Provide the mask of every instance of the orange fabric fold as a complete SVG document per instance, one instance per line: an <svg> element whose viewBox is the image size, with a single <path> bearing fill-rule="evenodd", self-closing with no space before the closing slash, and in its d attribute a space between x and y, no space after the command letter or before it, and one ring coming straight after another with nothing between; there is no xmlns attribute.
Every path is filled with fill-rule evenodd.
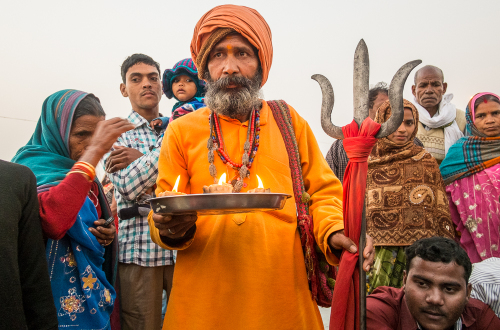
<svg viewBox="0 0 500 330"><path fill-rule="evenodd" d="M193 38L191 42L190 48L193 61L197 63L196 59L204 43L215 30L219 28L229 28L233 29L247 39L253 46L257 48L263 76L261 87L266 83L271 66L273 55L272 38L271 31L268 25L262 16L255 10L249 7L233 5L222 5L213 8L200 18L194 30ZM203 72L206 68L197 68Z"/></svg>

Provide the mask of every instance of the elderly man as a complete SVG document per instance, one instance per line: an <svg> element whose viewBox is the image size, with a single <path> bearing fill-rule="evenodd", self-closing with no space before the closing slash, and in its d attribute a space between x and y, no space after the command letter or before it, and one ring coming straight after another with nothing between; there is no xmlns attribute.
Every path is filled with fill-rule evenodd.
<svg viewBox="0 0 500 330"><path fill-rule="evenodd" d="M444 75L441 69L431 65L427 65L415 72L414 83L412 90L414 97L413 103L416 107L419 113L419 124L417 138L421 140L426 150L430 152L436 159L439 165L442 162L448 150L458 139L462 137L466 125L465 112L456 108L451 102L453 98L453 94L445 94L447 90L447 84L444 80Z"/></svg>
<svg viewBox="0 0 500 330"><path fill-rule="evenodd" d="M172 292L164 323L164 329L322 329L323 325L319 311L309 289L304 257L297 227L296 207L290 198L281 211L229 215L207 216L182 215L166 216L150 213L149 222L153 241L164 248L179 250ZM228 173L237 190L244 192L257 186L257 174L272 192L293 194L291 171L284 141L269 105L259 98L259 90L267 80L272 60L271 32L266 22L257 11L246 7L231 5L224 5L212 9L201 18L196 27L191 45L192 56L199 70L199 76L207 81L206 102L208 106L176 120L169 125L160 154L157 193L170 190L180 175L179 191L191 194L203 194L203 186L209 185L223 173ZM343 235L342 187L322 156L313 134L307 123L290 107L293 126L301 159L300 167L306 191L310 195L309 210L314 219L314 237L330 264L336 264L342 248L355 253L356 245ZM373 260L373 246L369 238L368 245L363 252L367 259L363 268L368 269ZM213 146L218 148L214 156ZM248 157L249 144L252 151Z"/></svg>
<svg viewBox="0 0 500 330"><path fill-rule="evenodd" d="M469 281L472 269L471 263L465 251L453 240L441 237L433 237L419 240L405 250L407 262L404 277L404 287L400 289L389 287L378 287L367 299L367 329L380 330L415 330L419 329L430 330L454 330L458 329L471 330L489 330L500 329L500 320L487 304L470 297L472 287Z"/></svg>

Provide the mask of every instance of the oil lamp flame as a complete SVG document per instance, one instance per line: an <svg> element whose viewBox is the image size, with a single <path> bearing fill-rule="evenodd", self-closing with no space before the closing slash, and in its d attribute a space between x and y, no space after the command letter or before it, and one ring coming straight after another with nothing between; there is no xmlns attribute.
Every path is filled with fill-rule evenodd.
<svg viewBox="0 0 500 330"><path fill-rule="evenodd" d="M219 185L223 185L222 184L226 183L226 173L223 173L220 178L218 182Z"/></svg>
<svg viewBox="0 0 500 330"><path fill-rule="evenodd" d="M262 188L263 189L264 187L262 181L258 175L257 176L258 184L258 188Z"/></svg>
<svg viewBox="0 0 500 330"><path fill-rule="evenodd" d="M180 174L176 180L175 184L172 190L174 192L178 192L178 187L180 179Z"/></svg>

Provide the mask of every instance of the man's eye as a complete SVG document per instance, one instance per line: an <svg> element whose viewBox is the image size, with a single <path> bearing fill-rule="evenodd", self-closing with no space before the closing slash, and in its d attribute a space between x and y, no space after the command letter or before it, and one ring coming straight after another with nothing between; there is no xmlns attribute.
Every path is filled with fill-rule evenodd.
<svg viewBox="0 0 500 330"><path fill-rule="evenodd" d="M222 55L222 53L216 53L215 52L214 57L221 57Z"/></svg>
<svg viewBox="0 0 500 330"><path fill-rule="evenodd" d="M133 82L137 82L140 80L138 78L134 78L130 80Z"/></svg>
<svg viewBox="0 0 500 330"><path fill-rule="evenodd" d="M151 80L156 81L158 81L158 77L152 77Z"/></svg>
<svg viewBox="0 0 500 330"><path fill-rule="evenodd" d="M445 292L449 293L453 293L457 291L456 290L454 287L446 287L445 290Z"/></svg>

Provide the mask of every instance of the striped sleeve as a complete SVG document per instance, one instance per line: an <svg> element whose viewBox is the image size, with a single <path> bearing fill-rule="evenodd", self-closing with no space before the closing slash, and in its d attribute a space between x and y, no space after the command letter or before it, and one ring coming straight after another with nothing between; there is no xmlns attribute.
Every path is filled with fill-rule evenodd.
<svg viewBox="0 0 500 330"><path fill-rule="evenodd" d="M469 281L472 285L472 290L471 297L479 300L490 306L497 316L500 317L500 258L493 257L475 264L471 275Z"/></svg>

